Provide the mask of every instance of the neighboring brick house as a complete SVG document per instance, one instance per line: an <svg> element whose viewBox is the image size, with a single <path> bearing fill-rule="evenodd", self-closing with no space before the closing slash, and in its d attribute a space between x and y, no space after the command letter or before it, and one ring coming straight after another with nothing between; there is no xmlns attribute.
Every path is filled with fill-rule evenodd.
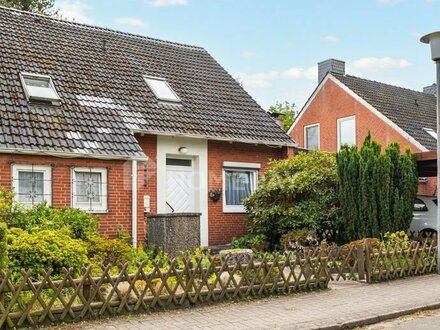
<svg viewBox="0 0 440 330"><path fill-rule="evenodd" d="M335 153L342 144L355 144L360 147L369 130L374 139L379 141L383 146L396 141L400 143L402 151L409 146L414 153L436 150L436 106L435 85L426 88L421 92L352 76L345 74L345 63L338 60L331 59L318 63L318 80L319 84L297 117L289 130L288 134L297 142L299 147L310 149L318 148ZM431 178L427 182L419 184L419 194L432 195L436 193L435 179Z"/></svg>
<svg viewBox="0 0 440 330"><path fill-rule="evenodd" d="M144 213L201 212L201 244L206 245L226 243L245 232L245 215L241 200L256 188L258 177L263 174L270 159L285 158L295 144L272 119L204 49L51 18L0 7L0 185L14 188L18 201L30 205L44 200L55 207L72 206L100 215L100 233L114 237L119 226L132 233L135 243L144 239L145 226ZM221 199L215 202L208 198L209 190L222 189Z"/></svg>

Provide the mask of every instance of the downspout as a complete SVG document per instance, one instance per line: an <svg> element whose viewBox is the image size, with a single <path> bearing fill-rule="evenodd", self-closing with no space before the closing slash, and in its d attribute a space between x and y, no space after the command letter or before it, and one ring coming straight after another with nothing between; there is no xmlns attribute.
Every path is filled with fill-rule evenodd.
<svg viewBox="0 0 440 330"><path fill-rule="evenodd" d="M137 247L137 160L132 160L132 241L133 247Z"/></svg>

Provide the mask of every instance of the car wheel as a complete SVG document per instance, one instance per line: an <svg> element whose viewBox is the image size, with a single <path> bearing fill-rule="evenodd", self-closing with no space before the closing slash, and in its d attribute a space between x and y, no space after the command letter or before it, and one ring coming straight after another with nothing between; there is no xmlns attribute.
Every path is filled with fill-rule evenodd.
<svg viewBox="0 0 440 330"><path fill-rule="evenodd" d="M430 239L437 238L437 231L431 229L427 229L422 231L421 231L419 235L419 238L426 239Z"/></svg>

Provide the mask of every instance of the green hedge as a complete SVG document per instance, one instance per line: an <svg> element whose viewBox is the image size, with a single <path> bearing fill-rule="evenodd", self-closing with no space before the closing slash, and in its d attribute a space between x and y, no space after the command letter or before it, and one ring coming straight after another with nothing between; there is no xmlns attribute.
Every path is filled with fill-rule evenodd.
<svg viewBox="0 0 440 330"><path fill-rule="evenodd" d="M339 202L341 211L338 220L338 234L342 242L354 241L366 237L382 237L385 232L395 232L408 229L413 216L413 205L417 190L417 183L418 179L416 163L414 157L408 148L402 155L398 143L393 143L387 146L384 153L381 152L381 145L377 142L372 140L369 133L360 149L355 146L343 146L337 156L339 187Z"/></svg>
<svg viewBox="0 0 440 330"><path fill-rule="evenodd" d="M72 268L75 275L79 274L81 268L88 264L87 251L86 243L76 239L71 238L68 230L43 230L33 233L29 233L19 228L9 228L7 236L9 264L9 269L19 276L21 269L29 269L33 271L35 277L39 277L39 271L43 269L52 269L54 275L62 275L62 268Z"/></svg>
<svg viewBox="0 0 440 330"><path fill-rule="evenodd" d="M7 227L6 223L4 223L0 222L0 270L2 270L6 268L7 264L7 242L6 237L7 231Z"/></svg>

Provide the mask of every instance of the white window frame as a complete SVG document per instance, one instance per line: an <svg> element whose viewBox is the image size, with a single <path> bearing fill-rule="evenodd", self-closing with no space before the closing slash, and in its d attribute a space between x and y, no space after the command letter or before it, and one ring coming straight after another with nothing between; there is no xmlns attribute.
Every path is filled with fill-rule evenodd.
<svg viewBox="0 0 440 330"><path fill-rule="evenodd" d="M349 116L337 119L337 148L338 152L341 148L340 129L340 124L345 121L353 120L354 122L354 144L352 145L356 145L357 141L356 126L356 116L354 115L350 116Z"/></svg>
<svg viewBox="0 0 440 330"><path fill-rule="evenodd" d="M46 101L53 102L53 104L59 105L61 99L56 89L52 79L51 76L31 73L25 72L21 72L20 75L20 79L25 92L26 97L28 101L36 100L37 101ZM47 98L35 96L32 96L25 81L25 78L45 79L49 80L49 86L56 96L55 98Z"/></svg>
<svg viewBox="0 0 440 330"><path fill-rule="evenodd" d="M316 124L305 125L304 128L304 147L305 149L309 149L307 143L307 136L306 131L307 133L307 128L309 128L317 126L318 128L318 145L317 149L320 149L320 123L314 123Z"/></svg>
<svg viewBox="0 0 440 330"><path fill-rule="evenodd" d="M71 196L71 205L73 208L77 208L89 213L108 213L108 172L106 168L74 167L71 174L71 187L72 191ZM84 203L80 203L75 201L77 193L76 180L76 172L97 173L101 174L101 203L92 203L93 208L90 208L90 202Z"/></svg>
<svg viewBox="0 0 440 330"><path fill-rule="evenodd" d="M157 77L146 75L142 76L150 89L154 94L158 100L162 100L164 101L176 103L181 103L181 100L177 94L167 81L165 78ZM176 99L165 98L158 95L153 87L149 82L149 80L153 80L162 81L164 82L175 97Z"/></svg>
<svg viewBox="0 0 440 330"><path fill-rule="evenodd" d="M48 205L52 205L52 170L51 166L47 165L18 164L12 164L12 186L15 193L19 195L19 185L18 180L19 176L19 172L36 172L43 173L43 181L44 179L43 188L43 200L47 202ZM28 203L19 201L19 197L16 195L15 200L19 203L26 206L31 206L39 203L31 203L33 202Z"/></svg>
<svg viewBox="0 0 440 330"><path fill-rule="evenodd" d="M261 168L261 164L257 163L232 162L231 162L223 161L222 178L223 184L222 195L223 213L246 213L246 209L245 209L244 205L226 205L226 195L225 191L226 191L225 187L226 179L226 171L247 172L253 172L253 177L254 191L257 189L258 185L259 169Z"/></svg>

